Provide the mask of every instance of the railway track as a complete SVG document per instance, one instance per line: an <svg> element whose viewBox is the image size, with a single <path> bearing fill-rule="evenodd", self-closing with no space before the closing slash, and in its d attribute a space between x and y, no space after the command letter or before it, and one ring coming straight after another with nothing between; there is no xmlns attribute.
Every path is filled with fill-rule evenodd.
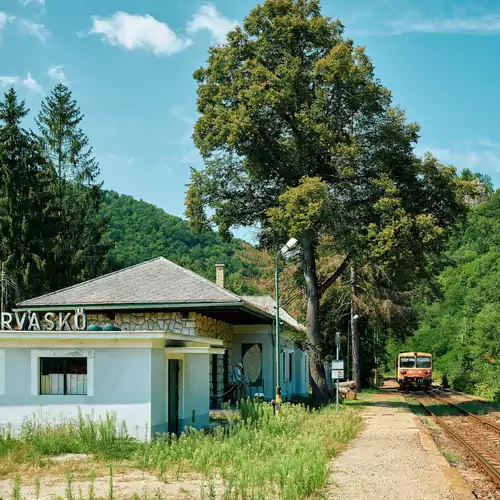
<svg viewBox="0 0 500 500"><path fill-rule="evenodd" d="M470 413L444 398L432 393L422 394L414 393L413 396L424 410L432 417L434 421L453 437L457 441L473 456L481 467L500 488L500 426L488 419ZM443 412L443 408L439 410L440 415L436 415L436 410L431 408L437 404L448 406L453 411Z"/></svg>
<svg viewBox="0 0 500 500"><path fill-rule="evenodd" d="M462 415L470 417L482 423L482 424L491 428L500 434L500 425L495 422L491 419L487 417L481 415L477 415L469 412L457 404L462 402L460 401L454 402L449 400L450 395L446 393L443 394L434 392L430 394L436 399L442 402L451 406L460 412ZM459 395L463 398L462 394ZM454 396L454 394L451 395Z"/></svg>

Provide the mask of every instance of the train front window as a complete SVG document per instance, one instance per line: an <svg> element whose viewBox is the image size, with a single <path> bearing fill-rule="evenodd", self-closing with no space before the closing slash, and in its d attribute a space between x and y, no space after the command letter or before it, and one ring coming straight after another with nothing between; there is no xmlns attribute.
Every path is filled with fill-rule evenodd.
<svg viewBox="0 0 500 500"><path fill-rule="evenodd" d="M431 358L429 357L417 357L416 360L416 367L419 368L431 368Z"/></svg>
<svg viewBox="0 0 500 500"><path fill-rule="evenodd" d="M415 357L400 357L400 368L414 368L415 366Z"/></svg>

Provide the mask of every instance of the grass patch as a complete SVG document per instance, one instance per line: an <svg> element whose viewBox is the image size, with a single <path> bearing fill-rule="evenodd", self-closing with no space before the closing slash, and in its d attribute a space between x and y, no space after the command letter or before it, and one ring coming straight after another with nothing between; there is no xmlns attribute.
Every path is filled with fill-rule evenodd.
<svg viewBox="0 0 500 500"><path fill-rule="evenodd" d="M239 417L211 430L188 430L179 437L168 435L161 436L151 442L139 442L127 437L124 428L119 426L111 417L103 421L93 422L81 416L75 420L56 425L27 420L18 436L5 432L0 437L0 473L3 479L30 470L30 477L36 477L40 469L50 470L53 475L54 456L69 453L91 455L88 461L73 464L66 474L69 482L89 471L97 465L102 469L112 463L115 474L120 469L132 468L152 473L165 482L176 476L180 481L189 473L201 474L207 481L216 481L224 491L216 496L229 500L242 498L257 499L278 498L285 500L309 498L322 489L327 480L329 460L350 440L355 436L360 427L361 418L354 409L343 406L338 414L333 404L317 411L302 405L284 404L278 416L274 415L272 407L263 403L244 402L239 408ZM68 484L68 498L77 497Z"/></svg>
<svg viewBox="0 0 500 500"><path fill-rule="evenodd" d="M492 412L500 412L500 402L492 401L470 400L459 402L454 402L458 406L471 413L476 414L486 414Z"/></svg>
<svg viewBox="0 0 500 500"><path fill-rule="evenodd" d="M408 395L404 395L405 400L408 405L413 413L421 417L424 417L428 415L427 413L421 406L416 399Z"/></svg>
<svg viewBox="0 0 500 500"><path fill-rule="evenodd" d="M461 462L461 457L457 454L453 452L450 452L445 450L441 450L442 455L443 455L450 464L455 466L456 465Z"/></svg>

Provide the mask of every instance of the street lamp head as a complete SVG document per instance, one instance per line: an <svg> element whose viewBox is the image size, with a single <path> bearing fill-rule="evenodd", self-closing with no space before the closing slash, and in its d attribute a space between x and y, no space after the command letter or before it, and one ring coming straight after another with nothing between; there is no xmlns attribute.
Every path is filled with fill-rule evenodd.
<svg viewBox="0 0 500 500"><path fill-rule="evenodd" d="M352 319L355 320L359 318L359 315L355 314L357 315L354 315Z"/></svg>
<svg viewBox="0 0 500 500"><path fill-rule="evenodd" d="M287 252L293 248L297 244L298 240L294 238L291 238L282 248L280 252L284 255Z"/></svg>

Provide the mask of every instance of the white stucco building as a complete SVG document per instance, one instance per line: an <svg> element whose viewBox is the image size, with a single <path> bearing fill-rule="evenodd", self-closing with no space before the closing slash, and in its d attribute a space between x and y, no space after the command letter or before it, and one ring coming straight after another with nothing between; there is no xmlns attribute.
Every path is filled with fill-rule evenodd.
<svg viewBox="0 0 500 500"><path fill-rule="evenodd" d="M158 258L78 285L20 303L12 317L3 316L0 334L0 425L19 428L24 418L37 418L54 422L75 416L79 410L93 418L104 417L112 411L119 422L125 422L130 435L139 439L149 438L156 432L179 432L186 426L201 428L209 424L209 407L215 406L232 386L232 366L241 361L250 382L250 394L264 393L266 399L273 399L275 390L274 301L269 297L240 297L223 288L223 266L217 269L218 285L163 258ZM307 353L295 348L285 335L288 329L303 330L302 326L285 312L281 311L283 333L281 338L282 392L284 399L308 395L309 365ZM75 332L75 309L84 310L87 320L87 330ZM53 326L56 317L62 321L64 330L48 330ZM30 321L34 313L41 321Z"/></svg>

